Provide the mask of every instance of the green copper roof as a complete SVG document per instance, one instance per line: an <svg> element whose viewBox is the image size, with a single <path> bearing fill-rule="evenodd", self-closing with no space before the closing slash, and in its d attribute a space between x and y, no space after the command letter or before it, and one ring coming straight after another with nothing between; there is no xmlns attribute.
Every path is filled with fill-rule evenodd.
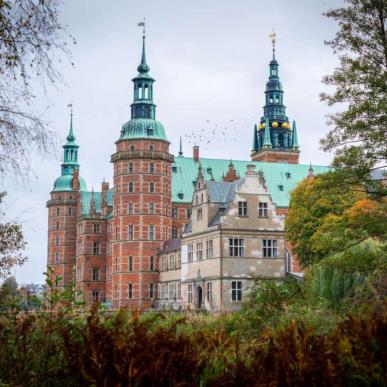
<svg viewBox="0 0 387 387"><path fill-rule="evenodd" d="M243 178L245 174L247 165L255 163L257 171L263 170L264 177L273 201L280 207L289 207L290 193L300 181L307 177L308 173L309 165L278 163L243 161L236 161L232 160L237 173ZM175 203L191 203L193 193L198 171L198 165L192 158L182 157L176 157L172 169L172 201ZM230 161L226 159L209 159L201 158L200 162L203 170L205 180L210 180L212 175L216 181L221 181L223 174L226 174ZM324 166L317 166L313 165L315 175L326 172L330 169Z"/></svg>
<svg viewBox="0 0 387 387"><path fill-rule="evenodd" d="M54 185L53 192L68 191L73 191L72 184L73 176L71 175L64 175L59 177L55 180ZM82 190L80 191L87 190L87 186L85 180L80 176L79 177L80 190Z"/></svg>
<svg viewBox="0 0 387 387"><path fill-rule="evenodd" d="M296 122L294 119L293 123L292 140L292 148L297 149L299 148L298 139L296 124Z"/></svg>
<svg viewBox="0 0 387 387"><path fill-rule="evenodd" d="M164 128L162 124L156 120L145 118L135 118L137 119L132 119L123 125L122 127L120 139L157 139L167 141Z"/></svg>
<svg viewBox="0 0 387 387"><path fill-rule="evenodd" d="M94 194L94 197L96 213L101 213L102 211L102 193L100 192L95 192L83 191L85 192L81 192L82 212L83 215L87 215L90 214L91 199ZM107 191L107 204L108 206L112 206L113 200L113 189L111 189Z"/></svg>

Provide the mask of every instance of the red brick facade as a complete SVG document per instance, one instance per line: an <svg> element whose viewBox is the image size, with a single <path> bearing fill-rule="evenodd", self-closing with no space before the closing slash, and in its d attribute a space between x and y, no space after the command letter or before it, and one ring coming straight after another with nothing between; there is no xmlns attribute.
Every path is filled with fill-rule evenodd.
<svg viewBox="0 0 387 387"><path fill-rule="evenodd" d="M162 246L163 242L171 238L172 233L171 166L174 158L169 152L169 143L164 141L140 140L123 140L117 142L117 151L112 157L114 168L113 218L112 225L112 270L111 277L112 299L113 307L150 308L152 301L152 286L154 290L158 279L157 264L157 256Z"/></svg>
<svg viewBox="0 0 387 387"><path fill-rule="evenodd" d="M251 155L252 161L267 162L271 162L275 163L280 162L286 162L292 164L299 164L299 151L297 150L284 151L280 151L269 149L263 149L257 152L253 152Z"/></svg>

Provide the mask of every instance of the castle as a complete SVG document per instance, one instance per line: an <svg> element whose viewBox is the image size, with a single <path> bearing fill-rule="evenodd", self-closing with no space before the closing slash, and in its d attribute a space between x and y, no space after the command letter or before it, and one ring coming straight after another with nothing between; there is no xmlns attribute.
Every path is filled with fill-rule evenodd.
<svg viewBox="0 0 387 387"><path fill-rule="evenodd" d="M284 235L284 218L287 212L290 192L303 178L326 171L326 167L299 164L299 147L295 120L291 126L286 113L273 40L273 57L269 65L269 79L266 85L264 113L259 122L253 129L253 144L249 161L200 158L199 146L194 146L192 158L183 154L181 143L179 154L175 156L169 152L169 143L164 127L156 118L156 107L153 101L153 80L146 59L144 34L142 45L142 55L137 76L132 79L134 86L134 98L131 107L131 119L122 126L111 161L113 165L113 188L104 180L100 192L88 191L85 180L81 176L72 113L60 176L56 179L48 203L48 247L47 264L51 267L56 287L63 288L74 285L87 304L100 303L114 307L147 308L155 307L204 308L214 310L235 310L245 296L245 291L251 282L258 278L279 278L290 272L300 271Z"/></svg>

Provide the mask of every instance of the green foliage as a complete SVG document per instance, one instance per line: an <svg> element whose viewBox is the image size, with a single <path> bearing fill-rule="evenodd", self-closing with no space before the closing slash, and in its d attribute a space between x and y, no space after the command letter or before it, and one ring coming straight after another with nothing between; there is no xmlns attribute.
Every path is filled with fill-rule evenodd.
<svg viewBox="0 0 387 387"><path fill-rule="evenodd" d="M387 16L387 2L383 0L346 0L347 5L336 9L330 10L324 15L339 22L339 29L334 39L327 43L339 57L340 64L331 75L324 77L323 82L328 85L336 87L332 94L321 93L321 99L331 106L338 104L344 104L344 109L329 116L330 124L334 127L321 142L323 149L327 151L335 150L334 166L354 171L357 176L363 177L375 166L387 160L387 139L386 135L387 119L387 34L386 30Z"/></svg>
<svg viewBox="0 0 387 387"><path fill-rule="evenodd" d="M368 240L367 242L352 248L342 253L327 258L311 268L309 276L309 286L316 296L326 299L334 307L339 307L342 300L353 295L356 290L364 283L365 279L379 267L385 263L385 256L383 259L383 248L375 243Z"/></svg>

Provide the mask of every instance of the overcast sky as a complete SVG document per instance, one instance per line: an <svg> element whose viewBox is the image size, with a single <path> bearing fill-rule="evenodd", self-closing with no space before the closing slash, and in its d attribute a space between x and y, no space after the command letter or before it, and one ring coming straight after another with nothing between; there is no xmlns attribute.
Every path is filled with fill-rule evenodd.
<svg viewBox="0 0 387 387"><path fill-rule="evenodd" d="M318 94L326 88L321 82L322 76L331 72L337 62L330 49L324 45L324 41L333 37L337 29L335 23L321 15L323 11L342 4L340 0L197 0L193 1L173 0L138 1L130 0L65 0L62 10L62 20L78 43L72 50L75 67L63 66L63 72L67 85L60 86L60 91L50 90L48 97L41 95L41 109L51 104L46 116L60 137L60 143L64 144L69 125L69 112L66 106L71 100L74 105L74 125L79 149L80 173L86 180L89 189L99 190L103 178L112 181L112 166L109 161L119 135L122 124L130 118L129 106L133 96L131 79L135 76L141 53L141 29L136 25L142 18L146 18L147 42L147 62L151 69L150 73L156 80L154 87L154 99L157 106L157 119L163 123L174 154L178 151L179 136L183 136L184 154L191 157L192 147L184 136L205 129L205 134L216 126L227 127L225 133L207 147L201 144L201 157L244 159L248 161L252 142L252 128L262 115L265 84L268 77L268 64L271 58L271 43L268 36L274 27L277 33L277 56L280 66L280 77L285 91L284 100L290 120L296 119L301 150L301 163L328 165L332 156L320 151L318 141L327 132L326 117L328 109L319 99ZM10 219L21 221L28 243L27 252L29 259L24 266L13 270L19 283L42 282L46 263L47 239L47 210L45 206L54 181L60 174L62 148L58 148L57 156L44 160L34 156L31 164L38 178L27 185L7 179L5 189L9 191L5 209Z"/></svg>

